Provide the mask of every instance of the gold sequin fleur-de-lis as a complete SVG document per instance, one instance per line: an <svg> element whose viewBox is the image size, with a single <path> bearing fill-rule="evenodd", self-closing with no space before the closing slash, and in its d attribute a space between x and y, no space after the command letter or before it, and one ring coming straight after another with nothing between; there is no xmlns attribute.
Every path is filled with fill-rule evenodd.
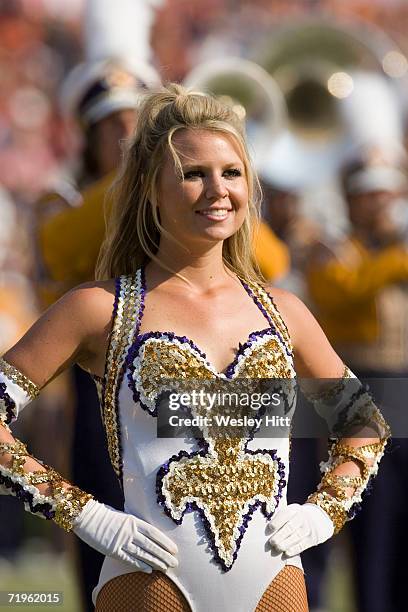
<svg viewBox="0 0 408 612"><path fill-rule="evenodd" d="M188 453L182 450L167 462L160 470L157 477L157 491L159 500L168 515L177 523L181 524L185 511L200 510L211 536L211 543L215 559L226 572L231 568L237 555L239 546L253 511L260 505L267 518L273 514L282 496L282 490L286 484L284 465L277 456L275 450L250 451L245 448L247 440L234 438L217 438L202 442L204 448L197 452Z"/></svg>

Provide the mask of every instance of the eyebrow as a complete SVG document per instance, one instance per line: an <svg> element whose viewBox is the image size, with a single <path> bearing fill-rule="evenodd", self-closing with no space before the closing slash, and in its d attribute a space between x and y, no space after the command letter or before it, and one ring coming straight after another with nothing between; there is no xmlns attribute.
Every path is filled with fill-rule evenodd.
<svg viewBox="0 0 408 612"><path fill-rule="evenodd" d="M191 163L185 164L181 164L183 171L196 169L207 168L211 162L205 162L201 163L197 163L193 164ZM239 162L229 162L223 165L223 168L228 169L228 168L237 167L244 167L244 165L242 161L237 161Z"/></svg>

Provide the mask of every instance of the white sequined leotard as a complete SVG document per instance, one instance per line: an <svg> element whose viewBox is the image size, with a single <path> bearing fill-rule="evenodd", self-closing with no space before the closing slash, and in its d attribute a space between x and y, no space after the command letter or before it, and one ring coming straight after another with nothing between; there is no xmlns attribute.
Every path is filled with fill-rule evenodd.
<svg viewBox="0 0 408 612"><path fill-rule="evenodd" d="M223 373L217 372L200 349L189 339L170 332L139 333L144 306L145 288L144 273L142 268L133 276L123 276L117 279L113 324L102 391L102 412L112 464L123 485L126 511L156 526L177 544L179 566L166 572L185 596L193 612L253 612L269 584L287 563L301 568L300 556L285 560L267 544L266 521L278 507L285 506L289 459L289 438L234 438L234 443L229 444L227 439L206 439L157 438L157 402L163 379L180 378L215 380L290 378L295 377L292 349L287 329L269 294L259 285L242 282L243 287L261 310L267 321L267 328L252 333L244 344L240 345L234 360ZM94 595L94 602L103 585L116 576L134 571L133 567L106 557Z"/></svg>

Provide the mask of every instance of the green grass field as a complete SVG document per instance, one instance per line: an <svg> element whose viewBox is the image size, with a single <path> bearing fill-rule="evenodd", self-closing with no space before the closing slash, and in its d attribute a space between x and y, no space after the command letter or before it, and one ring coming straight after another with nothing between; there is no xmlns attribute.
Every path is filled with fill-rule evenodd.
<svg viewBox="0 0 408 612"><path fill-rule="evenodd" d="M0 559L0 591L13 592L63 592L63 603L59 605L43 605L37 604L0 606L0 610L28 610L42 612L49 612L54 609L58 612L81 612L81 608L72 558L69 554L57 555L49 551L44 545L44 541L37 538L29 541L14 563ZM330 558L328 578L325 587L325 597L326 601L325 612L356 612L353 602L350 576L344 547L335 547Z"/></svg>
<svg viewBox="0 0 408 612"><path fill-rule="evenodd" d="M15 562L11 563L0 559L0 591L13 592L63 592L63 603L59 605L24 604L0 606L0 610L28 610L46 612L53 610L63 612L77 612L81 610L73 565L67 554L57 555L47 552L33 552L33 548L30 544L18 557Z"/></svg>

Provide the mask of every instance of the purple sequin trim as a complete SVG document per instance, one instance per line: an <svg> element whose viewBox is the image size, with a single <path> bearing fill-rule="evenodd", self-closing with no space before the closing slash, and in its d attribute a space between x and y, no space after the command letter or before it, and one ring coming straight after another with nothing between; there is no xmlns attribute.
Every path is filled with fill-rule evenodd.
<svg viewBox="0 0 408 612"><path fill-rule="evenodd" d="M258 339L268 335L274 335L276 331L272 328L266 328L264 329L255 331L250 333L247 340L243 344L239 343L237 352L234 359L231 363L227 368L225 372L226 377L230 379L232 378L235 372L235 369L239 361L240 357L244 354L246 349L251 347L256 341Z"/></svg>
<svg viewBox="0 0 408 612"><path fill-rule="evenodd" d="M286 347L269 314L257 297L246 284L241 280L243 286L267 319L270 327L252 332L244 343L239 343L238 349L233 361L228 365L224 373L218 373L208 360L207 356L192 340L185 336L178 336L174 332L150 331L138 335L145 303L146 288L144 268L141 268L141 304L137 319L137 323L133 342L125 358L123 370L128 369L128 384L132 392L134 401L152 416L157 416L157 397L154 409L149 408L141 399L140 392L136 386L136 370L134 362L139 355L144 344L150 339L166 339L170 342L176 340L182 345L188 345L204 362L209 369L220 377L224 375L228 380L233 377L241 356L259 338L269 335L277 335L282 343ZM240 534L235 543L236 544L231 565L227 566L224 560L220 557L210 525L203 509L198 506L196 502L190 502L186 504L180 519L175 519L166 504L166 500L162 491L164 478L169 471L172 463L184 458L192 458L196 456L206 457L208 450L208 443L202 439L198 439L197 443L201 450L190 452L182 450L176 455L174 455L159 468L156 479L156 489L158 502L163 508L166 514L177 524L181 524L184 516L188 512L197 511L201 517L208 536L208 542L216 561L225 572L229 571L236 559L245 532L255 510L260 507L267 519L272 518L273 512L268 512L266 503L258 500L251 504L242 519L242 523L239 529ZM253 451L246 449L247 441L243 451L250 455L267 454L277 463L278 485L278 491L274 498L276 509L283 495L283 490L286 485L284 464L277 455L277 451L264 449ZM286 353L291 354L286 348Z"/></svg>
<svg viewBox="0 0 408 612"><path fill-rule="evenodd" d="M375 476L371 475L367 483L366 487L362 493L362 500L361 502L357 502L353 504L347 513L348 520L352 520L359 513L362 508L362 502L364 499L372 493L374 486L374 482ZM384 453L388 452L391 443L390 439L388 439L384 449Z"/></svg>
<svg viewBox="0 0 408 612"><path fill-rule="evenodd" d="M367 385L362 385L351 397L349 401L343 409L339 413L337 421L331 430L338 435L344 434L347 426L349 414L350 410L353 406L362 396L366 394L370 400L374 403L374 399Z"/></svg>
<svg viewBox="0 0 408 612"><path fill-rule="evenodd" d="M224 374L216 371L209 361L206 355L192 340L185 336L177 336L174 332L162 331L150 331L136 336L135 341L128 353L126 357L126 363L128 370L128 383L129 387L132 391L134 402L139 402L142 408L154 416L157 416L157 408L151 409L141 400L140 393L136 387L135 380L135 376L136 369L134 365L135 360L146 341L152 338L159 339L165 339L171 341L175 340L183 344L187 344L196 353L201 357L207 367L219 377L223 375L228 379L232 379L234 375L236 367L240 358L244 353L246 349L251 347L256 340L267 335L274 335L275 331L271 328L267 328L262 330L252 332L244 344L240 343L236 354L233 360L227 367Z"/></svg>
<svg viewBox="0 0 408 612"><path fill-rule="evenodd" d="M256 304L263 314L269 323L271 327L275 329L274 321L268 312L255 294L249 286L243 279L239 279L242 285L248 294Z"/></svg>
<svg viewBox="0 0 408 612"><path fill-rule="evenodd" d="M122 440L120 423L119 394L122 382L126 371L127 364L126 355L119 372L117 380L115 398L116 420L118 444L118 448L120 459L120 482L123 490L123 457ZM133 341L135 337L137 337L140 327L141 320L145 305L145 290L144 269L143 266L140 270L141 283L141 287L139 309L136 315L136 320ZM120 286L119 286L118 298L119 300Z"/></svg>
<svg viewBox="0 0 408 612"><path fill-rule="evenodd" d="M118 450L120 459L119 472L118 476L120 484L123 490L123 453L120 423L119 396L120 389L127 365L126 356L118 373L114 401L116 417L116 427L118 443ZM124 277L117 277L115 280L115 298L112 317L112 325L109 338L108 347L108 355L109 353L116 318L118 310L119 300L121 293L121 279ZM140 327L140 323L144 307L144 298L145 294L144 287L144 272L141 268L141 289L139 310L136 316L136 323L134 333L136 337ZM105 399L107 375L108 361L106 359L105 367L105 371L102 388L102 400L103 408L105 405Z"/></svg>
<svg viewBox="0 0 408 612"><path fill-rule="evenodd" d="M267 454L278 463L278 468L277 472L279 476L278 489L278 493L274 497L276 505L273 512L267 512L265 502L258 500L249 506L248 510L243 517L241 526L238 528L241 535L236 539L232 562L229 567L220 556L212 529L203 509L198 506L196 502L187 502L179 520L173 517L171 511L167 506L165 497L162 492L163 488L163 481L166 475L170 470L171 463L178 461L183 458L192 458L196 456L200 456L205 457L208 452L208 443L201 439L197 441L201 449L190 453L182 449L177 455L173 455L169 460L164 463L158 471L156 479L156 490L158 502L163 508L165 513L178 525L182 524L184 515L189 512L197 511L201 517L207 534L209 546L213 554L215 560L220 566L224 572L229 571L233 566L238 554L241 544L244 535L255 511L259 506L267 519L271 519L278 506L283 495L283 490L287 483L285 477L285 465L277 455L277 450L261 449L254 451L246 449L248 440L244 447L244 452L254 456L258 454L262 455Z"/></svg>
<svg viewBox="0 0 408 612"><path fill-rule="evenodd" d="M285 349L286 354L291 357L293 357L293 352L284 340L281 335L279 331L278 331L272 318L261 302L251 289L247 283L240 278L240 281L250 297L251 297L262 312L268 321L275 334L280 340ZM273 300L272 296L266 291L265 292L273 307L278 310ZM281 316L282 324L285 328L289 336L289 334L287 327Z"/></svg>
<svg viewBox="0 0 408 612"><path fill-rule="evenodd" d="M8 393L6 384L2 382L0 385L0 401L4 401L6 408L6 418L5 422L7 425L13 422L17 418L16 413L16 405Z"/></svg>
<svg viewBox="0 0 408 612"><path fill-rule="evenodd" d="M134 401L139 402L142 408L154 416L157 416L157 408L151 409L140 399L140 393L136 388L134 377L135 369L133 363L144 343L151 338L159 339L164 338L170 341L176 340L183 344L187 344L201 357L208 368L219 376L223 375L228 379L234 378L233 377L240 358L244 353L246 349L251 347L256 340L267 335L277 335L288 354L291 358L293 353L289 350L275 326L271 317L260 301L247 284L241 278L240 281L246 291L262 312L269 323L270 327L250 333L247 339L244 343L239 343L237 352L233 360L227 367L224 372L217 372L208 359L206 353L199 348L192 340L185 336L178 336L174 332L166 331L150 331L142 334L138 334L145 305L146 286L145 273L143 266L141 269L141 306L138 314L137 327L135 334L134 341L126 357L125 362L128 369L128 383L133 395Z"/></svg>
<svg viewBox="0 0 408 612"><path fill-rule="evenodd" d="M177 340L182 344L188 344L192 349L198 353L200 357L204 360L207 366L211 367L211 365L207 362L205 354L190 340L184 336L178 336L172 332L148 332L137 335L135 341L131 347L126 358L126 365L128 369L128 384L130 389L132 390L133 398L136 403L140 403L141 407L153 416L157 417L157 405L153 410L142 401L139 390L137 388L135 382L135 375L136 370L134 362L145 342L151 338L160 339L164 338L170 341Z"/></svg>
<svg viewBox="0 0 408 612"><path fill-rule="evenodd" d="M0 485L2 485L9 489L11 493L20 500L28 504L31 512L34 513L41 513L45 518L49 520L54 518L55 512L49 503L39 503L35 504L33 494L25 489L22 485L13 481L8 477L0 473Z"/></svg>

